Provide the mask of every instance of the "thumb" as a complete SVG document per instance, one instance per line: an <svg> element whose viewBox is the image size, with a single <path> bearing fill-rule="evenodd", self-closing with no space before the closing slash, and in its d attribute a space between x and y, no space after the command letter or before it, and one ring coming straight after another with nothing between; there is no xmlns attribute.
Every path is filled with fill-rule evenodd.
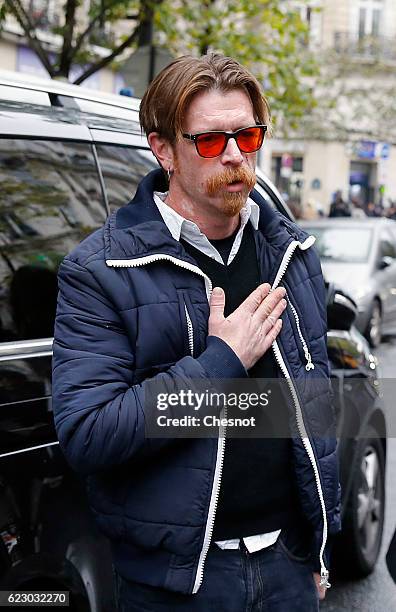
<svg viewBox="0 0 396 612"><path fill-rule="evenodd" d="M220 323L224 318L225 296L223 289L219 287L215 287L212 292L210 300L210 316L211 324Z"/></svg>

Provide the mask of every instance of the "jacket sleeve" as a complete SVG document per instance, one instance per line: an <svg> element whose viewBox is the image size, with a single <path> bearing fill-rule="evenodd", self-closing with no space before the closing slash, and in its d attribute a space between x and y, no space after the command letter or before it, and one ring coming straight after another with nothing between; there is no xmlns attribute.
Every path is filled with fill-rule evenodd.
<svg viewBox="0 0 396 612"><path fill-rule="evenodd" d="M159 444L171 444L172 440L146 439L145 432L148 404L145 399L149 394L149 384L168 393L176 392L179 387L190 388L192 380L224 378L244 378L247 374L239 359L228 345L218 338L209 336L205 351L198 358L184 357L167 370L139 384L132 384L135 359L135 352L120 316L91 270L66 257L60 268L58 278L59 290L53 349L53 405L55 424L61 447L68 461L76 471L87 474L123 463L140 452L149 453L155 451Z"/></svg>

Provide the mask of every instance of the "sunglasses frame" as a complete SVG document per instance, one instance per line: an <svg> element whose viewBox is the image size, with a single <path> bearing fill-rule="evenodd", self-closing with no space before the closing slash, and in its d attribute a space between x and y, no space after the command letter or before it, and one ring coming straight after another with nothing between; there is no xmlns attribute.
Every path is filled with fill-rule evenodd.
<svg viewBox="0 0 396 612"><path fill-rule="evenodd" d="M233 132L226 131L216 130L201 132L194 134L183 133L182 137L193 142L194 142L196 150L199 156L206 159L216 158L224 153L230 139L234 138L237 145L239 149L242 153L252 153L258 151L261 147L263 143L265 135L268 129L268 126L264 124L255 124L253 125L247 126L239 129ZM206 134L220 134L225 136L225 140L224 147L218 154L211 156L205 156L200 153L198 149L198 137ZM260 146L256 149L252 151L246 152L241 150L237 138L238 134L241 132L253 128L263 128L263 139Z"/></svg>

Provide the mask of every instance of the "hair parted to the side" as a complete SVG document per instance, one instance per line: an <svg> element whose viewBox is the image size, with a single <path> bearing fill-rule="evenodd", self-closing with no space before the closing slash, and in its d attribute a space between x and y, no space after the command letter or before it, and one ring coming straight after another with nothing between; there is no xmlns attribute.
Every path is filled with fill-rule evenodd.
<svg viewBox="0 0 396 612"><path fill-rule="evenodd" d="M203 91L218 90L222 92L226 92L236 89L244 89L251 100L255 117L258 122L269 126L270 120L270 113L269 106L258 81L247 69L234 59L217 53L211 53L200 57L183 56L176 59L161 71L149 86L141 101L139 117L142 128L147 136L153 132L157 132L172 144L182 134L184 117L189 104L194 96Z"/></svg>

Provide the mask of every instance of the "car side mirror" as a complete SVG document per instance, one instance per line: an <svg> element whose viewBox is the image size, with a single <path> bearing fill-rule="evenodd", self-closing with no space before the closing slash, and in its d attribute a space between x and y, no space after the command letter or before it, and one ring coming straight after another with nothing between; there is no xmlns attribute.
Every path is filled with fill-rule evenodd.
<svg viewBox="0 0 396 612"><path fill-rule="evenodd" d="M381 270L382 270L390 266L394 263L395 260L392 257L388 256L383 256L380 260L378 264L378 268Z"/></svg>
<svg viewBox="0 0 396 612"><path fill-rule="evenodd" d="M334 284L328 284L327 289L327 309L328 329L332 329L349 331L357 315L357 306L353 299L335 286Z"/></svg>

